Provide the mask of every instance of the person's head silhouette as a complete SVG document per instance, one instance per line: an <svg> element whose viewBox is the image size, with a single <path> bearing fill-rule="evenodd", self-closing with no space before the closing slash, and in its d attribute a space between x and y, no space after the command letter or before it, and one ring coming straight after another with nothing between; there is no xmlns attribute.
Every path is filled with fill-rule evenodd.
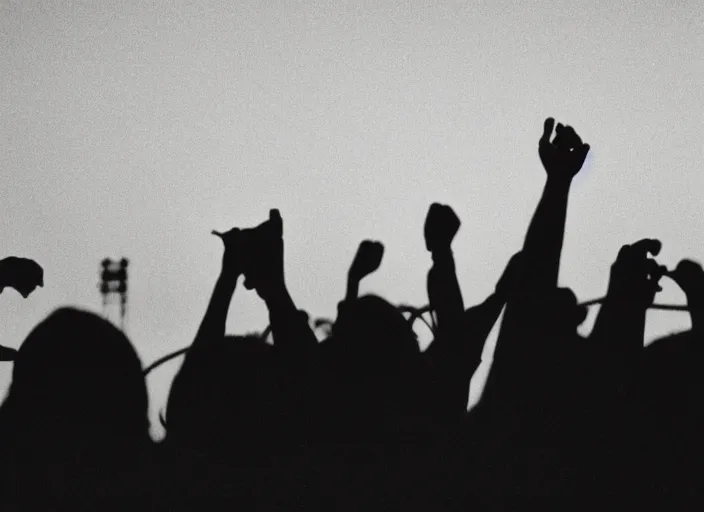
<svg viewBox="0 0 704 512"><path fill-rule="evenodd" d="M378 296L372 295L367 295L358 299L341 304L338 318L334 325L333 332L334 342L349 356L356 360L355 354L366 360L371 365L378 364L390 364L394 361L399 361L415 357L420 351L416 336L408 322L394 306Z"/></svg>
<svg viewBox="0 0 704 512"><path fill-rule="evenodd" d="M557 288L545 296L545 305L548 309L551 317L551 321L547 323L547 330L556 335L560 336L571 337L576 335L576 329L585 321L587 314L587 308L578 304L577 298L573 291L569 288Z"/></svg>
<svg viewBox="0 0 704 512"><path fill-rule="evenodd" d="M272 426L268 420L273 414L273 404L277 391L274 370L273 348L258 336L247 335L243 336L229 336L216 340L211 340L205 349L200 351L196 366L191 366L188 382L182 380L180 386L172 388L166 419L167 436L174 442L221 451L226 444L239 448L255 445L254 439L265 435L264 431ZM194 364L187 360L185 364Z"/></svg>
<svg viewBox="0 0 704 512"><path fill-rule="evenodd" d="M20 348L15 360L10 390L2 409L2 419L23 451L28 449L39 456L68 456L79 451L95 452L97 456L110 452L119 457L126 455L124 449L148 440L148 398L139 358L126 336L109 322L91 313L71 308L63 308L56 311L34 328Z"/></svg>

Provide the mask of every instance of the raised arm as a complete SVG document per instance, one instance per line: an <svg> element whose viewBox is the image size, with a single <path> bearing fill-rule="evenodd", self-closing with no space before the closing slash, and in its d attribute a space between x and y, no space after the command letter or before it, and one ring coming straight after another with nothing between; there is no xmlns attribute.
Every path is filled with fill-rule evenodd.
<svg viewBox="0 0 704 512"><path fill-rule="evenodd" d="M523 248L523 270L519 276L520 286L525 290L536 290L553 288L557 286L560 259L564 236L569 191L573 177L580 171L589 150L589 144L584 144L571 126L556 125L554 140L550 141L553 132L554 120L548 117L544 125L544 131L539 143L539 156L547 174L547 178L543 193L528 229Z"/></svg>
<svg viewBox="0 0 704 512"><path fill-rule="evenodd" d="M193 342L187 353L183 363L173 382L168 401L168 410L172 411L169 420L173 419L173 411L187 411L191 408L182 406L184 402L189 404L193 400L197 401L197 397L192 394L197 393L199 372L208 368L204 361L208 353L208 346L223 340L225 336L226 323L229 307L236 288L237 281L243 269L243 251L239 229L235 228L225 233L212 232L220 237L224 244L224 253L220 273L217 279L206 310ZM198 418L187 418L195 422Z"/></svg>
<svg viewBox="0 0 704 512"><path fill-rule="evenodd" d="M522 260L522 256L520 252L512 256L497 283L493 294L480 304L468 309L465 313L463 324L465 332L465 337L469 339L468 347L470 352L469 357L478 366L481 361L481 356L486 340L499 317L515 284L518 266Z"/></svg>
<svg viewBox="0 0 704 512"><path fill-rule="evenodd" d="M433 341L424 354L429 372L428 404L431 408L432 413L437 419L455 420L466 412L467 397L472 370L465 353L466 343L461 332L464 309L463 300L457 278L454 258L451 248L451 244L460 226L460 220L450 206L433 203L429 208L424 227L425 246L432 256L433 264L428 273L427 288L431 311L436 315L438 328Z"/></svg>
<svg viewBox="0 0 704 512"><path fill-rule="evenodd" d="M358 298L359 286L361 280L375 271L379 268L383 257L384 249L383 245L379 242L368 240L363 240L360 244L348 272L346 295L345 300L350 301Z"/></svg>
<svg viewBox="0 0 704 512"><path fill-rule="evenodd" d="M469 396L470 381L481 362L481 358L486 339L501 313L509 293L517 264L520 259L520 253L512 257L497 284L494 293L483 302L466 310L463 314L459 325L453 339L445 340L441 336L436 338L425 353L434 372L433 380L436 384L434 402L436 407L443 407L450 418L466 413Z"/></svg>
<svg viewBox="0 0 704 512"><path fill-rule="evenodd" d="M666 268L657 264L648 254L657 255L661 249L661 242L653 239L643 239L631 245L624 245L619 252L616 262L612 265L607 295L601 307L594 327L589 338L604 350L612 352L619 351L624 355L636 356L643 348L646 314L648 308L653 302L655 294L661 289L658 283L660 278L667 272Z"/></svg>
<svg viewBox="0 0 704 512"><path fill-rule="evenodd" d="M450 246L460 227L460 220L450 206L433 203L430 207L425 221L424 232L426 247L432 256L433 264L428 274L427 283L428 294L431 308L436 314L441 337L445 333L452 338L459 332L464 310L463 298L457 278L454 257Z"/></svg>
<svg viewBox="0 0 704 512"><path fill-rule="evenodd" d="M220 340L224 338L226 330L226 322L230 304L236 288L237 281L244 268L241 261L243 248L238 227L224 233L215 231L211 232L220 238L224 245L224 254L221 269L204 316L196 335L191 351L198 350L200 346L206 344L210 340L216 339Z"/></svg>
<svg viewBox="0 0 704 512"><path fill-rule="evenodd" d="M497 355L503 351L506 344L504 340L518 336L525 338L527 325L540 325L546 320L535 315L541 311L540 300L557 289L558 274L565 227L568 196L572 180L582 167L590 146L584 143L571 127L558 124L555 129L556 137L551 141L554 124L553 118L548 118L544 124L544 131L539 143L539 155L547 176L543 192L525 237L520 264L516 269L515 287L507 302L507 307L497 345Z"/></svg>
<svg viewBox="0 0 704 512"><path fill-rule="evenodd" d="M306 354L317 346L317 338L308 323L307 315L297 309L285 283L284 265L283 223L278 210L270 210L270 221L258 227L253 239L254 246L245 271L245 288L254 289L267 305L275 346L292 354Z"/></svg>

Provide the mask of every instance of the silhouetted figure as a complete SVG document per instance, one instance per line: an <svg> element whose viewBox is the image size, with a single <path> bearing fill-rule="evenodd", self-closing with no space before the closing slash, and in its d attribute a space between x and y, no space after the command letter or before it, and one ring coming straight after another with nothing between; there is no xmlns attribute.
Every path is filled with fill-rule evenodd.
<svg viewBox="0 0 704 512"><path fill-rule="evenodd" d="M464 308L463 300L456 274L454 257L451 248L451 244L460 226L460 220L449 206L433 203L430 207L425 221L424 232L426 247L433 257L433 266L429 271L427 284L430 304L437 317L440 333L445 332L449 338L458 333Z"/></svg>
<svg viewBox="0 0 704 512"><path fill-rule="evenodd" d="M450 245L460 226L460 221L449 206L434 203L430 208L426 219L425 230L426 246L433 256L433 265L428 274L428 292L431 308L438 317L438 332L424 355L427 362L430 380L428 390L433 395L428 397L428 403L432 404L436 419L445 422L458 422L464 419L467 411L470 381L481 361L481 355L487 338L503 308L507 297L508 284L519 257L515 255L502 275L494 293L482 303L465 310L462 295L457 278L454 258Z"/></svg>
<svg viewBox="0 0 704 512"><path fill-rule="evenodd" d="M569 413L574 407L571 382L579 359L574 347L583 344L575 329L586 317L586 310L579 308L572 290L557 287L560 257L562 248L568 195L572 179L581 168L589 148L569 126L557 125L555 138L551 142L554 120L547 119L539 146L539 155L548 176L544 190L528 230L508 299L494 357L494 363L477 413L481 419L478 435L486 436L482 452L477 454L482 466L478 469L484 480L482 484L493 502L499 505L519 504L523 506L537 498L550 500L573 495L575 490L574 462L570 448L572 440L567 438L573 431Z"/></svg>
<svg viewBox="0 0 704 512"><path fill-rule="evenodd" d="M321 497L335 497L334 505L340 504L344 510L372 509L381 510L398 507L409 484L404 478L410 468L402 463L408 460L408 453L419 447L414 441L418 426L425 419L418 412L421 354L415 334L402 314L391 304L377 296L368 295L341 304L338 318L334 325L332 336L321 344L321 367L317 406L320 423L318 427L315 461L319 467L315 482L316 494Z"/></svg>
<svg viewBox="0 0 704 512"><path fill-rule="evenodd" d="M640 386L640 374L643 355L646 311L652 305L656 293L661 289L658 283L666 269L649 256L660 253L661 244L658 240L644 239L620 248L616 262L612 265L608 289L589 339L590 372L582 382L580 394L584 409L591 413L582 419L582 442L575 448L581 448L583 469L582 482L591 496L602 495L602 500L626 507L643 507L644 457L643 437L645 416L643 396ZM588 475L599 475L591 480Z"/></svg>
<svg viewBox="0 0 704 512"><path fill-rule="evenodd" d="M14 365L10 391L0 410L0 426L3 442L1 459L9 473L3 480L4 489L2 497L24 510L118 510L153 507L157 484L153 477L152 443L148 433L147 392L139 359L128 339L110 323L91 313L69 308L62 308L53 313L30 333L20 348Z"/></svg>
<svg viewBox="0 0 704 512"><path fill-rule="evenodd" d="M270 469L285 457L282 451L282 429L286 429L285 410L281 401L285 393L281 390L280 374L276 371L274 348L256 336L224 336L212 340L192 357L188 353L170 394L165 426L167 432L166 445L172 478L172 507L193 510L206 506L205 497L210 500L207 506L209 510L239 506L262 507L261 498L265 481L271 494L277 490L270 483Z"/></svg>
<svg viewBox="0 0 704 512"><path fill-rule="evenodd" d="M285 481L290 475L277 472L277 465L301 465L301 450L307 435L307 389L314 366L317 340L309 326L307 315L295 307L284 282L282 222L277 210L272 210L268 221L255 228L241 230L236 228L220 235L225 245L222 268L206 312L194 341L173 384L169 399L166 425L168 454L180 468L173 480L181 507L202 507L202 496L207 495L218 501L218 507L244 506L266 508L276 500L288 501L291 485ZM258 338L225 339L225 327L228 309L240 275L244 275L246 288L255 290L268 306L274 343L271 347Z"/></svg>
<svg viewBox="0 0 704 512"><path fill-rule="evenodd" d="M424 405L433 420L434 438L430 440L426 460L420 462L426 482L426 506L417 510L437 508L447 509L462 508L462 495L467 506L476 507L481 496L474 473L483 471L477 465L475 443L481 444L483 439L477 438L472 426L467 420L467 409L471 379L480 364L485 343L506 302L511 285L516 278L516 269L521 259L520 252L512 257L497 284L494 293L481 303L465 311L456 275L454 259L449 246L460 222L449 207L433 204L430 209L425 225L426 245L433 256L433 265L428 274L428 291L431 307L438 316L438 327L435 338L424 353L427 375L424 385Z"/></svg>
<svg viewBox="0 0 704 512"><path fill-rule="evenodd" d="M537 152L548 177L521 250L511 258L489 298L466 310L451 245L462 223L450 206L432 203L424 225L425 245L433 260L426 280L434 338L424 353L409 322L396 307L377 295L359 296L360 282L380 267L385 247L378 241L362 240L348 271L346 293L335 320L315 323L329 328L327 339L318 344L306 313L297 308L286 285L282 217L271 209L268 220L253 228L216 232L224 246L222 266L197 333L171 386L165 420L166 440L155 447L148 435L147 392L139 358L125 335L104 319L77 309L61 308L37 325L17 351L0 346L0 360L14 360L11 388L0 410L0 507L9 510L438 510L531 509L559 505L562 509L695 510L704 506L704 407L700 403L704 388L704 268L685 259L671 272L656 261L662 243L648 238L623 246L611 268L608 289L591 334L586 338L576 332L588 313L570 289L557 286L571 183L590 150L573 129L547 118ZM674 280L686 294L693 328L644 346L645 320L664 275ZM264 335L226 336L225 329L228 312L239 278L266 303L270 324ZM0 261L0 291L12 286L26 299L43 281L43 269L32 260L12 257ZM503 309L504 315L490 372L480 404L467 413L470 380L479 366L485 342Z"/></svg>
<svg viewBox="0 0 704 512"><path fill-rule="evenodd" d="M703 506L704 487L701 477L704 467L704 407L701 402L704 391L704 375L701 368L704 361L704 351L702 331L704 315L704 271L699 263L683 259L669 275L685 293L693 327L688 331L670 335L655 341L645 349L642 377L644 412L638 431L644 433L641 445L643 456L641 460L644 493L652 510L698 510Z"/></svg>

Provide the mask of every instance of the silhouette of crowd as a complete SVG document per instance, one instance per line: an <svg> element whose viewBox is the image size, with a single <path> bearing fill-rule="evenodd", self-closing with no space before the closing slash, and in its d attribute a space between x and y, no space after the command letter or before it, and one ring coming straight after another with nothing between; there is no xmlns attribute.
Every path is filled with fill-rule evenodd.
<svg viewBox="0 0 704 512"><path fill-rule="evenodd" d="M547 118L537 152L548 177L520 251L511 258L489 298L467 309L458 283L452 243L461 221L448 205L431 204L423 233L433 263L427 274L428 298L435 328L433 342L423 351L408 318L395 306L376 295L358 296L359 282L379 267L384 251L382 243L365 240L359 246L347 276L347 291L327 336L319 342L307 314L297 308L285 281L283 222L277 209L259 226L216 233L224 247L222 265L202 322L173 382L163 420L165 440L155 443L149 436L148 399L143 366L128 338L108 321L85 311L62 307L36 326L16 352L2 347L0 359L13 362L11 387L0 409L0 502L4 510L503 510L555 506L565 510L635 509L702 510L704 408L699 400L704 384L699 358L704 352L704 269L692 260L683 260L671 271L656 261L661 242L649 238L623 246L611 267L609 285L592 332L584 337L576 331L587 315L570 289L557 286L570 185L590 150L573 129ZM685 292L693 328L644 346L645 320L663 277L670 278ZM226 319L240 276L247 290L255 290L268 309L272 344L257 335L227 336ZM43 283L43 270L32 260L8 258L0 262L1 287L14 287L25 297ZM479 404L468 412L470 380L480 364L484 344L503 310L491 371Z"/></svg>

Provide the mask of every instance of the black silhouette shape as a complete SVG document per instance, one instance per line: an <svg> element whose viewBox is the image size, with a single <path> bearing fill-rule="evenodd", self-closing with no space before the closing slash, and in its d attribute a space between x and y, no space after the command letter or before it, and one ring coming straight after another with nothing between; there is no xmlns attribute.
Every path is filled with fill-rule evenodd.
<svg viewBox="0 0 704 512"><path fill-rule="evenodd" d="M508 288L505 311L491 369L480 405L475 414L479 416L478 428L486 442L477 455L491 471L485 475L488 495L498 497L502 494L516 497L565 495L574 493L576 478L570 440L574 432L574 415L580 371L580 350L584 343L575 331L586 316L585 308L580 308L572 290L557 287L559 267L564 234L568 196L572 179L581 168L589 148L569 126L557 125L555 139L551 140L555 120L547 118L539 145L539 154L547 175L545 187L527 232L520 258L514 264L512 286Z"/></svg>
<svg viewBox="0 0 704 512"><path fill-rule="evenodd" d="M428 307L395 306L377 295L358 296L360 282L380 267L385 248L379 241L362 240L347 274L347 288L335 321L315 319L326 338L319 344L307 313L297 308L286 285L282 216L272 209L267 220L256 227L217 232L224 248L221 270L192 345L161 358L144 370L128 339L110 323L89 313L67 307L56 311L32 331L18 351L0 346L0 360L15 360L11 389L0 411L0 502L8 510L155 510L266 510L315 509L356 510L448 510L559 507L563 509L702 509L701 475L704 470L704 407L700 405L704 384L704 268L689 258L670 270L656 261L662 243L648 238L623 246L611 268L606 297L580 304L571 289L559 286L558 279L570 188L590 149L571 127L546 119L537 149L547 178L521 250L511 258L490 296L467 310L458 281L452 243L462 223L449 205L431 204L423 228L425 245L433 260L427 276ZM166 440L156 446L148 436L146 376L156 366L180 354L186 357L172 384L165 416ZM255 291L269 310L269 326L260 334L228 336L225 331L228 310L241 275L246 289ZM43 269L31 260L13 257L0 261L0 291L9 286L26 298L43 282ZM644 345L646 311L655 308L689 311L693 328ZM504 315L490 373L479 405L467 413L469 383L479 364L486 340L503 309ZM653 304L663 276L675 280L687 297L686 307ZM586 317L586 305L602 302L594 329L586 339L576 331ZM420 318L434 335L428 349L422 353L412 327Z"/></svg>
<svg viewBox="0 0 704 512"><path fill-rule="evenodd" d="M617 260L612 267L609 288L590 338L595 341L609 346L613 350L622 349L638 355L643 348L646 310L652 305L656 293L661 289L658 283L660 279L668 270L647 255L657 255L662 247L660 241L651 239L643 239L631 245L624 246L620 251Z"/></svg>
<svg viewBox="0 0 704 512"><path fill-rule="evenodd" d="M220 235L225 247L221 272L197 334L172 385L165 421L167 453L177 469L172 484L180 506L199 507L200 496L210 496L223 507L254 506L261 508L275 496L280 497L286 485L257 487L272 479L277 463L272 457L293 457L306 434L307 405L305 401L307 386L315 367L316 338L310 328L308 315L296 308L287 290L284 278L282 224L278 211L272 209L269 221L249 230L233 229ZM268 306L274 345L269 346L261 336L225 337L225 327L228 310L240 275L245 276L245 287L255 290ZM201 475L198 483L189 480L190 470Z"/></svg>
<svg viewBox="0 0 704 512"><path fill-rule="evenodd" d="M703 466L704 444L701 434L704 424L704 409L701 404L701 397L704 387L701 369L702 360L702 305L704 298L704 271L699 263L686 259L679 262L676 268L664 274L675 281L685 293L693 327L689 331L673 334L657 340L644 349L641 376L641 397L643 404L639 427L641 456L638 460L642 467L640 473L641 485L645 485L644 501L649 500L648 505L654 508L686 510L700 508L704 504L699 490L701 486L700 477Z"/></svg>
<svg viewBox="0 0 704 512"><path fill-rule="evenodd" d="M63 307L52 314L32 331L19 349L14 366L9 393L0 410L0 427L4 446L1 460L9 465L15 479L7 497L23 508L30 509L72 508L85 509L89 504L97 509L133 506L144 502L158 485L151 477L152 446L148 431L147 394L140 361L127 338L110 323L90 313Z"/></svg>
<svg viewBox="0 0 704 512"><path fill-rule="evenodd" d="M44 283L44 273L42 267L33 260L25 258L11 256L0 260L0 294L6 286L13 288L26 299L37 287L43 287Z"/></svg>
<svg viewBox="0 0 704 512"><path fill-rule="evenodd" d="M359 285L362 279L374 272L379 268L383 257L384 249L383 245L379 242L368 240L363 240L360 244L348 272L347 284L347 288L345 300L350 301L357 298L359 289Z"/></svg>
<svg viewBox="0 0 704 512"><path fill-rule="evenodd" d="M28 298L37 287L43 287L43 268L33 260L25 258L11 256L0 261L0 294L7 287L13 288L20 293L23 298ZM16 358L17 351L12 348L0 345L0 361L12 361Z"/></svg>

